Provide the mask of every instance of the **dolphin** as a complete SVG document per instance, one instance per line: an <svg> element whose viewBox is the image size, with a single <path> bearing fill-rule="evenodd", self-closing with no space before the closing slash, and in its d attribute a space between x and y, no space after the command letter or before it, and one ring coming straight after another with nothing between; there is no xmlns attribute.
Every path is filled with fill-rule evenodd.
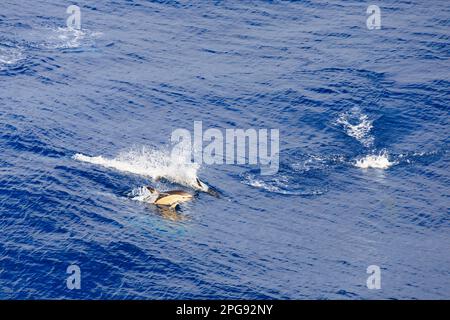
<svg viewBox="0 0 450 320"><path fill-rule="evenodd" d="M197 177L196 180L196 189L197 189L204 192L209 194L217 198L221 197L220 196L219 192L214 188L204 183Z"/></svg>
<svg viewBox="0 0 450 320"><path fill-rule="evenodd" d="M220 194L218 190L211 186L209 186L205 183L201 181L197 176L194 183L190 185L195 190L207 193L217 198L220 198ZM154 179L156 181L165 181L163 180L171 181L161 176L159 176Z"/></svg>
<svg viewBox="0 0 450 320"><path fill-rule="evenodd" d="M187 192L180 190L167 191L161 192L157 190L150 186L146 186L146 189L151 193L145 200L149 202L158 206L162 206L169 207L174 209L181 203L186 202L192 200L193 195Z"/></svg>

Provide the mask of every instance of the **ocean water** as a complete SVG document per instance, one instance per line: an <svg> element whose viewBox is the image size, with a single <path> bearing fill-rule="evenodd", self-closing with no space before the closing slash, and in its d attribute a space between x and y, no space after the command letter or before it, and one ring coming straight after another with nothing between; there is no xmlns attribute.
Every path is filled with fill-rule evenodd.
<svg viewBox="0 0 450 320"><path fill-rule="evenodd" d="M81 9L81 31L66 28L68 2L51 0L3 0L0 12L0 299L450 299L449 124L450 82L450 8L447 1L376 1L381 10L381 30L367 29L367 1L143 1L74 1ZM262 175L255 165L213 165L180 163L169 156L171 133L178 128L193 130L194 121L202 121L204 128L274 128L280 130L280 168L275 175ZM167 214L139 200L144 186L149 184L163 190L180 189L197 193L193 201L182 205L177 214ZM67 267L75 264L81 269L81 289L67 289ZM381 268L381 290L369 290L366 284L370 264ZM220 199L194 190L196 177L220 191Z"/></svg>

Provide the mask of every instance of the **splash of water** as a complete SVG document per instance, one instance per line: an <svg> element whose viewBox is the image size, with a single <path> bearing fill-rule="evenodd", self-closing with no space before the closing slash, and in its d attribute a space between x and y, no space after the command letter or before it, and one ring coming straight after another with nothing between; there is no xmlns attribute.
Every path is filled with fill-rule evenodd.
<svg viewBox="0 0 450 320"><path fill-rule="evenodd" d="M200 167L198 164L188 161L183 154L170 153L169 150L162 149L160 150L153 148L144 147L140 148L135 148L125 152L120 153L116 158L106 158L102 156L96 156L92 157L78 153L73 156L74 159L80 161L98 165L105 167L110 168L123 172L135 174L147 177L156 180L163 178L171 182L193 188L199 190L199 186L197 183L197 173Z"/></svg>
<svg viewBox="0 0 450 320"><path fill-rule="evenodd" d="M363 113L358 107L355 107L350 110L340 115L336 122L344 127L348 136L353 137L365 147L370 149L374 144L374 137L370 134L373 127L373 120L369 118L369 116ZM367 169L371 168L378 169L387 169L398 163L390 160L388 153L384 150L374 155L372 149L372 154L370 154L355 160L352 164L359 168Z"/></svg>
<svg viewBox="0 0 450 320"><path fill-rule="evenodd" d="M150 191L144 186L136 188L135 188L131 191L129 195L131 199L136 201L152 203L157 199L158 195L154 193L155 194L150 193Z"/></svg>
<svg viewBox="0 0 450 320"><path fill-rule="evenodd" d="M389 160L389 156L386 151L383 151L377 155L368 155L362 158L356 160L354 164L357 167L364 169L372 168L379 169L387 169L392 166L398 163L394 162L396 161L391 161Z"/></svg>

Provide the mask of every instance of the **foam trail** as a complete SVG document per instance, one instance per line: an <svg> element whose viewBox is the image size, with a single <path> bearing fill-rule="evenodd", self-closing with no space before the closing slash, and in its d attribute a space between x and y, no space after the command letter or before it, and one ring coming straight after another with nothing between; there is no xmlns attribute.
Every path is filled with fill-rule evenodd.
<svg viewBox="0 0 450 320"><path fill-rule="evenodd" d="M392 166L398 163L394 162L390 162L387 152L381 152L380 154L376 155L368 155L364 157L357 160L356 161L354 165L357 167L364 169L372 168L381 169L387 169Z"/></svg>
<svg viewBox="0 0 450 320"><path fill-rule="evenodd" d="M96 40L103 35L103 33L84 29L79 30L74 28L62 27L55 28L49 27L35 28L23 36L36 48L53 50L58 49L75 49L95 46Z"/></svg>
<svg viewBox="0 0 450 320"><path fill-rule="evenodd" d="M340 115L336 122L344 127L348 136L353 137L366 147L372 146L374 142L374 138L369 134L373 126L373 120L372 120L358 108L354 107L348 112L344 113Z"/></svg>
<svg viewBox="0 0 450 320"><path fill-rule="evenodd" d="M111 159L100 156L88 156L78 153L73 156L74 159L80 161L98 165L105 167L110 168L123 172L135 174L151 178L155 180L162 178L166 179L171 182L186 186L199 190L202 190L196 182L199 165L186 160L182 155L172 154L167 150L158 150L151 148L144 147L139 149L134 149L120 154L116 157Z"/></svg>

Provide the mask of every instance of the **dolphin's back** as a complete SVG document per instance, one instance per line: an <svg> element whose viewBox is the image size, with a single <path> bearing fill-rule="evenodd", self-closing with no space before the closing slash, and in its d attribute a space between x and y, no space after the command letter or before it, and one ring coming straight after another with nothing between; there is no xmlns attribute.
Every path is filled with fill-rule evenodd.
<svg viewBox="0 0 450 320"><path fill-rule="evenodd" d="M164 192L159 194L158 198L154 201L155 204L160 205L170 205L170 206L178 203L186 201L192 198L192 195L186 192L178 190L173 190L175 191L170 191Z"/></svg>

